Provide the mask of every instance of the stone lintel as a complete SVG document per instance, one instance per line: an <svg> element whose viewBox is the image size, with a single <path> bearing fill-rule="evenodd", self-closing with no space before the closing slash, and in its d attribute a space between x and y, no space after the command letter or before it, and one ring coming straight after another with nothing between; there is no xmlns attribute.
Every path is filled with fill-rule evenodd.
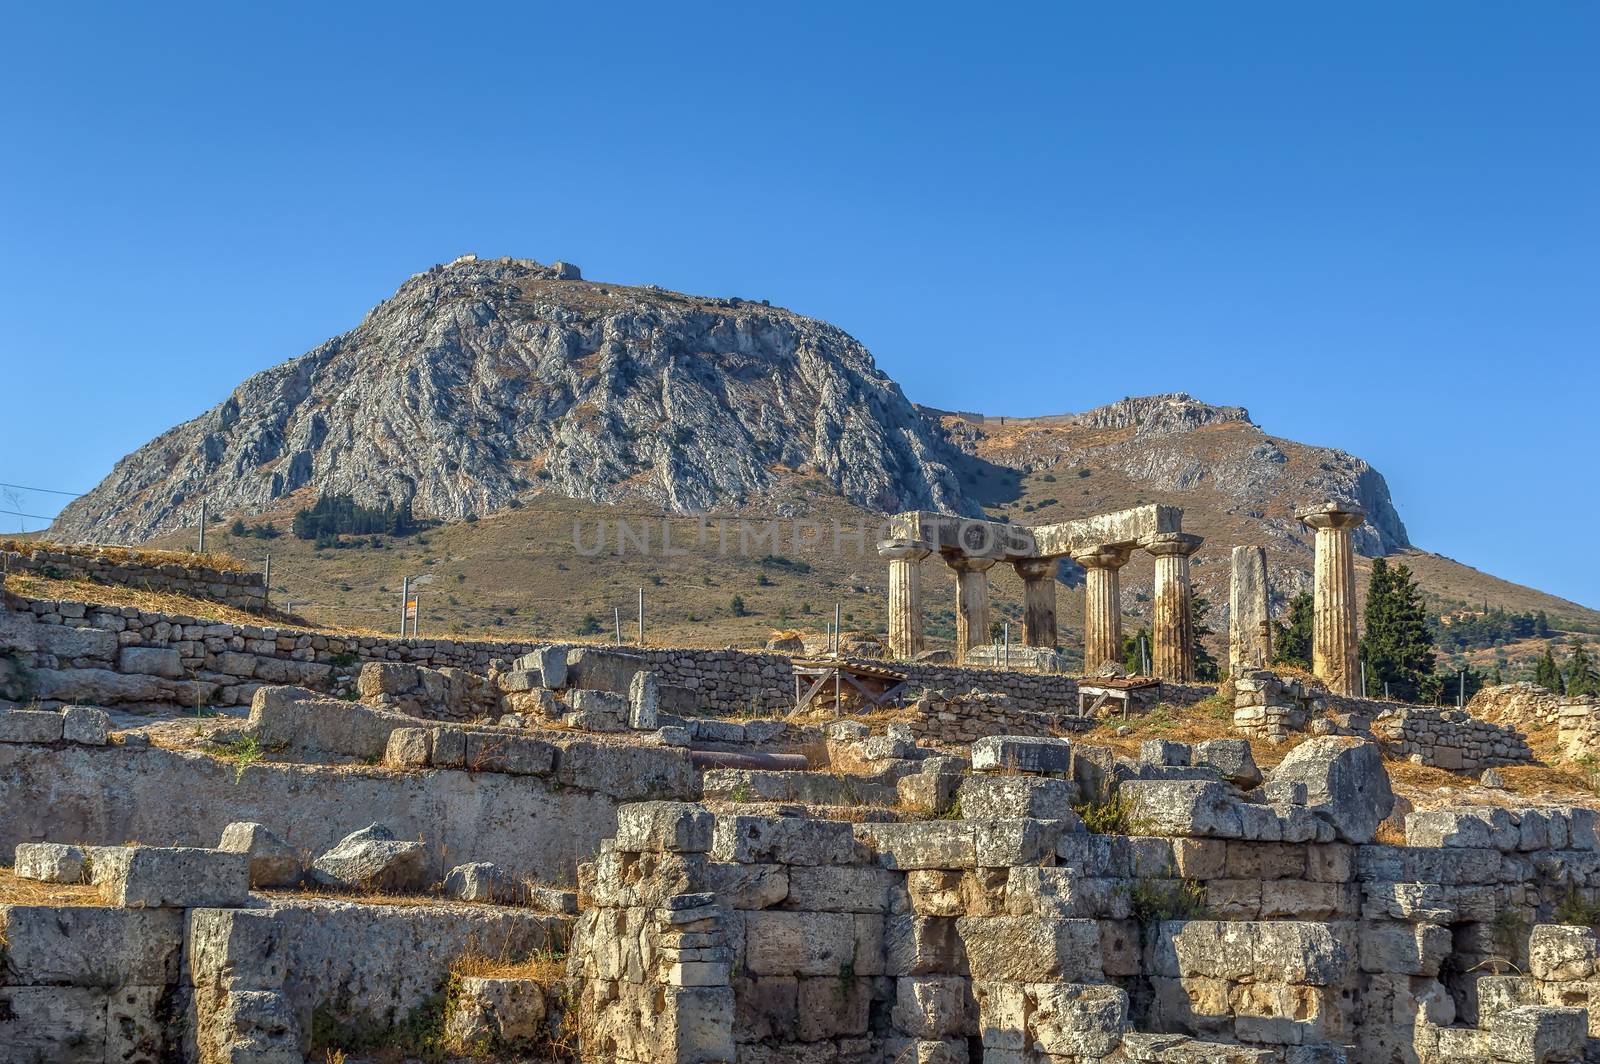
<svg viewBox="0 0 1600 1064"><path fill-rule="evenodd" d="M1079 551L1108 546L1138 547L1159 534L1182 532L1182 508L1170 505L1150 504L1110 513L1033 528L1033 536L1038 548L1035 553L1044 556L1074 555Z"/></svg>
<svg viewBox="0 0 1600 1064"><path fill-rule="evenodd" d="M1358 527L1365 520L1366 512L1361 506L1352 502L1329 501L1297 507L1295 517L1304 524L1315 529L1346 529Z"/></svg>
<svg viewBox="0 0 1600 1064"><path fill-rule="evenodd" d="M889 520L891 538L922 541L941 554L957 554L1001 560L1038 555L1032 530L1024 526L975 518L924 511L910 511L894 515Z"/></svg>

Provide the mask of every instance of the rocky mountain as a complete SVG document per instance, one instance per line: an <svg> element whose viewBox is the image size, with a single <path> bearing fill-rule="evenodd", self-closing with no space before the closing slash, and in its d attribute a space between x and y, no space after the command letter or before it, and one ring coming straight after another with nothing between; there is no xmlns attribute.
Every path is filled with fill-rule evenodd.
<svg viewBox="0 0 1600 1064"><path fill-rule="evenodd" d="M466 256L412 277L351 331L245 381L224 402L124 457L102 483L62 512L51 533L64 539L135 543L192 521L201 498L213 512L247 515L325 493L349 494L364 505L409 504L417 516L452 520L484 514L545 493L612 504L629 500L680 514L743 502L797 477L878 512L925 507L973 514L977 506L963 494L954 465L963 459L935 424L921 417L860 343L831 325L764 304L583 281L571 265Z"/></svg>
<svg viewBox="0 0 1600 1064"><path fill-rule="evenodd" d="M986 418L981 425L952 416L941 419L955 443L973 457L1031 478L1034 513L1047 493L1037 475L1060 469L1083 479L1072 491L1078 501L1060 500L1075 511L1086 506L1124 505L1136 498L1189 505L1201 521L1232 516L1258 529L1237 542L1250 542L1262 538L1309 543L1310 536L1293 515L1297 503L1327 498L1356 502L1367 510L1368 520L1355 534L1356 549L1369 556L1391 554L1411 546L1382 475L1365 461L1340 450L1310 446L1265 434L1242 407L1209 405L1183 393L1124 399L1080 414L1028 419ZM1038 524L1038 517L1013 517Z"/></svg>

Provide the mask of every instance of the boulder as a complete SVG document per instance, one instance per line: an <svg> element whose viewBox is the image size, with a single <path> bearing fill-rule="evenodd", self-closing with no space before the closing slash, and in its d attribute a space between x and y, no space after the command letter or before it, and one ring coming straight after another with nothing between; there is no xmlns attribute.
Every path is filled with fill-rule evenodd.
<svg viewBox="0 0 1600 1064"><path fill-rule="evenodd" d="M108 744L111 725L109 715L99 708L76 705L65 707L62 714L62 739L86 745L103 746Z"/></svg>
<svg viewBox="0 0 1600 1064"><path fill-rule="evenodd" d="M539 1035L545 1019L546 1005L542 988L532 979L466 977L461 979L451 999L452 1011L446 1019L446 1036L457 1045L495 1047L531 1042Z"/></svg>
<svg viewBox="0 0 1600 1064"><path fill-rule="evenodd" d="M1227 782L1239 788L1248 790L1257 786L1262 782L1263 776L1256 764L1248 741L1241 739L1212 739L1195 744L1192 750L1191 765L1212 768Z"/></svg>
<svg viewBox="0 0 1600 1064"><path fill-rule="evenodd" d="M518 904L524 900L526 893L523 883L500 866L489 862L471 862L454 867L447 874L444 881L444 890L447 896L463 901L505 904Z"/></svg>
<svg viewBox="0 0 1600 1064"><path fill-rule="evenodd" d="M1395 801L1377 744L1345 737L1328 736L1308 740L1293 748L1266 778L1272 783L1305 783L1308 806L1333 825L1342 841L1359 844L1370 843L1380 823L1391 814Z"/></svg>
<svg viewBox="0 0 1600 1064"><path fill-rule="evenodd" d="M397 840L389 829L377 823L347 836L313 863L310 873L313 882L326 887L405 893L419 891L427 886L429 861L426 849L421 843Z"/></svg>

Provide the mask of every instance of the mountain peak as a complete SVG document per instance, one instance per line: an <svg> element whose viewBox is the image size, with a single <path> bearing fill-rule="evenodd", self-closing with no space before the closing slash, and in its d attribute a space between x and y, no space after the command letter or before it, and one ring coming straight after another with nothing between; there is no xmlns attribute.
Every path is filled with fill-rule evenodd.
<svg viewBox="0 0 1600 1064"><path fill-rule="evenodd" d="M1137 437L1144 437L1189 432L1206 425L1231 422L1253 424L1246 409L1238 406L1219 407L1202 402L1182 391L1141 397L1129 397L1078 414L1073 420L1077 425L1093 428L1135 428Z"/></svg>

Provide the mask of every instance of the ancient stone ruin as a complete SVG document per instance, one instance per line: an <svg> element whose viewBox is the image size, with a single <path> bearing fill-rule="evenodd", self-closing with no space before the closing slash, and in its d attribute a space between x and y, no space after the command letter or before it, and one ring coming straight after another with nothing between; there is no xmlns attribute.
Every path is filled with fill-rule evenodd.
<svg viewBox="0 0 1600 1064"><path fill-rule="evenodd" d="M1222 690L1193 683L1187 560L1197 543L1172 507L1145 507L1063 526L964 528L903 514L890 542L890 638L910 695L869 713L795 711L797 659L768 652L392 639L230 624L0 593L0 908L0 1061L222 1064L416 1060L885 1064L1155 1064L1542 1064L1600 1058L1600 813L1584 801L1527 801L1477 785L1476 774L1529 763L1534 733L1555 728L1585 757L1598 707L1504 686L1447 711L1360 699L1348 689L1349 510L1307 509L1318 536L1318 678L1293 678L1266 669L1266 575L1257 551L1235 552L1233 680ZM1054 560L1070 555L1089 566L1090 647L1100 654L1118 638L1117 570L1134 548L1156 555L1160 702L1112 718L1084 709L1079 690L1094 678L912 661L922 636L916 559L936 551L956 570L965 650L986 627L986 568L1014 564L1028 585L1028 645L1054 646ZM1401 769L1453 774L1449 788L1404 791ZM1174 739L1178 719L1204 722L1205 737Z"/></svg>

